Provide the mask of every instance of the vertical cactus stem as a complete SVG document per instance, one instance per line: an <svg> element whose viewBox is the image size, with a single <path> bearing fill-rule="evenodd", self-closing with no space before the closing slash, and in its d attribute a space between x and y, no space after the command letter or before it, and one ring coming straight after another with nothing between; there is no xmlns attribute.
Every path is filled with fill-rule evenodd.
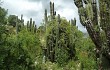
<svg viewBox="0 0 110 70"><path fill-rule="evenodd" d="M52 21L52 2L50 2L50 17Z"/></svg>
<svg viewBox="0 0 110 70"><path fill-rule="evenodd" d="M45 30L47 30L47 20L48 22L47 15L47 9L45 9L44 17L45 21Z"/></svg>
<svg viewBox="0 0 110 70"><path fill-rule="evenodd" d="M98 9L96 4L96 0L92 0L92 4L93 14L93 21L94 25L98 25L98 20L97 9Z"/></svg>
<svg viewBox="0 0 110 70"><path fill-rule="evenodd" d="M32 25L33 29L35 25L35 21L33 21L33 27Z"/></svg>
<svg viewBox="0 0 110 70"><path fill-rule="evenodd" d="M46 39L45 37L46 41L45 39L46 43L46 48L47 46L47 24L48 20L47 15L47 9L45 9L44 17L45 21L45 30L46 34L45 32Z"/></svg>
<svg viewBox="0 0 110 70"><path fill-rule="evenodd" d="M53 1L52 8L52 14L53 18L52 16L53 20L55 17L54 7L54 3Z"/></svg>
<svg viewBox="0 0 110 70"><path fill-rule="evenodd" d="M71 19L71 25L75 25L73 23L73 19Z"/></svg>
<svg viewBox="0 0 110 70"><path fill-rule="evenodd" d="M47 48L43 48L43 56L44 54L43 59L44 60L43 63L45 63L47 59L46 55L47 56L46 52L47 54Z"/></svg>
<svg viewBox="0 0 110 70"><path fill-rule="evenodd" d="M54 16L56 16L56 10L54 13Z"/></svg>
<svg viewBox="0 0 110 70"><path fill-rule="evenodd" d="M30 31L32 31L32 18L30 18Z"/></svg>
<svg viewBox="0 0 110 70"><path fill-rule="evenodd" d="M50 51L50 59L52 63L54 61L53 52L54 51Z"/></svg>
<svg viewBox="0 0 110 70"><path fill-rule="evenodd" d="M24 26L24 23L23 14L21 14L21 25Z"/></svg>
<svg viewBox="0 0 110 70"><path fill-rule="evenodd" d="M29 21L27 21L27 31L29 28Z"/></svg>
<svg viewBox="0 0 110 70"><path fill-rule="evenodd" d="M30 18L30 23L32 26L32 18Z"/></svg>
<svg viewBox="0 0 110 70"><path fill-rule="evenodd" d="M70 19L69 21L69 22L71 26Z"/></svg>
<svg viewBox="0 0 110 70"><path fill-rule="evenodd" d="M74 18L74 23L76 27L76 18Z"/></svg>
<svg viewBox="0 0 110 70"><path fill-rule="evenodd" d="M45 27L45 41L46 45L45 43L45 47L46 49L48 45L47 38L47 24L48 20L47 15L47 9L45 9L44 17ZM48 55L47 54L48 51L45 52L45 57L47 58Z"/></svg>
<svg viewBox="0 0 110 70"><path fill-rule="evenodd" d="M35 25L34 29L34 33L36 33L37 27L37 25Z"/></svg>
<svg viewBox="0 0 110 70"><path fill-rule="evenodd" d="M57 20L56 33L56 45L55 49L58 49L58 45L59 37L59 25L61 21L60 19L60 15L58 14ZM57 54L57 52L55 50L55 55L58 55ZM57 57L55 56L55 61Z"/></svg>
<svg viewBox="0 0 110 70"><path fill-rule="evenodd" d="M34 28L35 24L35 21L33 21L32 27L32 31L34 34L34 30L35 26Z"/></svg>
<svg viewBox="0 0 110 70"><path fill-rule="evenodd" d="M23 14L21 14L21 21L23 17Z"/></svg>
<svg viewBox="0 0 110 70"><path fill-rule="evenodd" d="M60 16L60 14L58 14L58 19L57 30L58 28L57 32L58 30L57 35L57 42L58 44L59 36L59 26L61 21Z"/></svg>
<svg viewBox="0 0 110 70"><path fill-rule="evenodd" d="M51 20L55 19L56 11L54 9L54 2L52 1L50 1L50 14Z"/></svg>
<svg viewBox="0 0 110 70"><path fill-rule="evenodd" d="M21 23L23 19L23 15L21 13Z"/></svg>
<svg viewBox="0 0 110 70"><path fill-rule="evenodd" d="M18 34L18 16L16 16L16 34Z"/></svg>
<svg viewBox="0 0 110 70"><path fill-rule="evenodd" d="M61 21L60 18L60 14L58 14L58 19L59 25Z"/></svg>

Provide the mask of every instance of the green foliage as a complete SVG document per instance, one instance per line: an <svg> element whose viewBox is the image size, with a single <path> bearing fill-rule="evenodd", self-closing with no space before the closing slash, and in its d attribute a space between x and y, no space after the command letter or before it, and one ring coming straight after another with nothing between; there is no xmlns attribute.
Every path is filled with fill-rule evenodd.
<svg viewBox="0 0 110 70"><path fill-rule="evenodd" d="M0 7L0 27L2 23L3 25L5 23L6 25L6 18L7 12L4 8Z"/></svg>
<svg viewBox="0 0 110 70"><path fill-rule="evenodd" d="M3 42L5 38L2 36L6 35L6 30L5 26L6 20L6 15L7 13L5 9L1 7L0 8L0 45L1 45L5 42Z"/></svg>
<svg viewBox="0 0 110 70"><path fill-rule="evenodd" d="M68 60L73 59L75 59L75 52L76 54L75 47L75 42L78 37L80 38L82 33L77 29L77 27L72 24L71 24L65 19L61 19L61 21L62 22L58 23L55 18L53 21L48 21L49 23L47 25L47 30L46 34L47 38L47 55L48 59L52 60L51 59L51 55L53 55L53 57L52 57L54 61L56 61L60 66L64 66L66 62L67 64ZM56 40L58 37L58 46L56 46L56 42L57 44ZM55 54L55 55L50 53L51 51L56 53ZM58 36L56 32L58 31L58 33L59 31ZM79 34L77 33L78 31L79 33Z"/></svg>
<svg viewBox="0 0 110 70"><path fill-rule="evenodd" d="M29 32L25 29L23 30L16 35L13 34L7 35L6 41L5 42L2 46L0 50L1 54L0 59L1 60L0 63L0 69L4 69L2 70L8 69L15 70L17 68L19 70L25 70L23 69L28 70L33 69L33 70L37 68L35 67L34 62L37 60L35 59L37 56L41 56L42 49L41 51L39 39L36 35L37 34L31 34L33 33ZM3 38L6 36L2 37Z"/></svg>
<svg viewBox="0 0 110 70"><path fill-rule="evenodd" d="M47 19L47 13L45 13L46 24L46 28L45 25L40 26L37 30L37 32L33 32L35 27L35 23L34 21L33 23L31 18L29 23L28 21L27 29L26 30L26 26L20 27L20 29L18 32L17 29L21 24L20 18L19 20L18 18L17 20L16 15L10 15L8 18L9 26L8 24L6 25L5 26L6 20L6 10L0 7L0 49L0 69L3 70L16 70L14 69L21 70L84 70L90 70L99 69L96 67L98 67L96 63L96 55L94 50L95 46L89 37L85 37L82 32L78 30L79 29L75 26L76 24L76 20L72 20L71 25L66 19L62 18L60 18L60 15L57 19L56 17L51 19L51 17L48 17ZM84 25L86 24L84 24L86 20L85 16L86 14L89 19L93 19L93 14L91 0L86 0L87 2L86 8L83 8L82 6L82 2L80 3L79 7L80 18L81 18ZM106 41L106 34L103 30L100 35L102 36L101 40ZM45 55L47 59L44 60L47 60L44 64L43 59L43 49L45 48L47 49ZM98 32L100 27L97 26L93 28ZM10 30L10 25L13 26ZM18 25L15 24L18 23ZM104 8L106 7L105 5Z"/></svg>
<svg viewBox="0 0 110 70"><path fill-rule="evenodd" d="M67 50L65 50L62 46L62 50L61 48L57 48L56 51L56 61L60 66L64 66L68 61L69 55Z"/></svg>
<svg viewBox="0 0 110 70"><path fill-rule="evenodd" d="M16 26L17 18L17 16L15 15L9 15L8 19L9 25L13 26L14 28Z"/></svg>
<svg viewBox="0 0 110 70"><path fill-rule="evenodd" d="M96 69L97 67L96 61L94 60L96 60L95 51L94 50L95 46L90 39L91 38L82 38L82 39L76 42L76 47L77 45L76 50L77 53L76 53L79 60L83 65L83 69ZM80 45L79 43L80 41Z"/></svg>

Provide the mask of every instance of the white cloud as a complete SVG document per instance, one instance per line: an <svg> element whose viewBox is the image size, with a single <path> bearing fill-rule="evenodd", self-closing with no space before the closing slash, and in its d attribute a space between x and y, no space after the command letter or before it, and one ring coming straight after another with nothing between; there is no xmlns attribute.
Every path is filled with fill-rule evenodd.
<svg viewBox="0 0 110 70"><path fill-rule="evenodd" d="M26 21L28 21L30 18L33 18L35 21L37 19L40 20L38 17L40 17L40 15L39 14L41 14L41 11L42 13L44 12L42 11L43 10L43 7L41 2L28 2L27 0L11 0L11 1L10 0L5 0L3 6L5 8L8 9L8 14L14 14L14 15L18 15L20 17L21 14L23 14L24 15L24 19L26 23ZM36 14L38 14L38 16ZM35 14L36 11L36 14ZM33 13L34 12L34 13ZM33 14L34 14L34 15ZM40 23L40 22L39 22ZM39 25L39 24L38 25Z"/></svg>
<svg viewBox="0 0 110 70"><path fill-rule="evenodd" d="M4 6L7 7L12 7L12 8L20 11L21 10L27 10L25 11L32 10L37 10L37 11L42 9L42 3L40 2L29 2L26 0L10 0L12 1L8 0L5 0L4 2Z"/></svg>

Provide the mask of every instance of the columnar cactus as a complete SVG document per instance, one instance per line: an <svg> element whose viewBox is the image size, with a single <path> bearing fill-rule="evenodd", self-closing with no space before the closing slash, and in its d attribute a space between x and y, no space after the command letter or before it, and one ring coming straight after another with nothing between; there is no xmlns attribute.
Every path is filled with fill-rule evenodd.
<svg viewBox="0 0 110 70"><path fill-rule="evenodd" d="M54 35L54 30L52 26L52 30L51 33L48 37L47 35L47 31L48 23L47 25L48 20L47 15L47 10L45 10L44 17L45 21L45 25L46 35L46 48L44 49L47 49L47 55L48 59L51 59L49 60L53 62L54 60L54 52L55 54L54 46L55 48L54 41L54 37L53 33ZM52 2L50 2L50 20L53 21L51 20L55 19L55 14L54 7L54 3ZM47 39L48 39L52 40L48 42Z"/></svg>
<svg viewBox="0 0 110 70"><path fill-rule="evenodd" d="M34 34L35 25L35 21L33 21L32 26L32 31Z"/></svg>
<svg viewBox="0 0 110 70"><path fill-rule="evenodd" d="M52 19L52 2L50 2L50 16Z"/></svg>
<svg viewBox="0 0 110 70"><path fill-rule="evenodd" d="M76 26L76 18L73 19L75 20L71 19L71 25Z"/></svg>
<svg viewBox="0 0 110 70"><path fill-rule="evenodd" d="M27 30L31 32L36 33L37 27L35 24L35 21L32 21L32 18L30 18L30 21L27 21Z"/></svg>
<svg viewBox="0 0 110 70"><path fill-rule="evenodd" d="M34 33L36 33L37 29L37 25L35 25L34 29Z"/></svg>
<svg viewBox="0 0 110 70"><path fill-rule="evenodd" d="M23 14L22 16L21 14L21 25L24 26Z"/></svg>
<svg viewBox="0 0 110 70"><path fill-rule="evenodd" d="M27 32L29 29L29 21L27 21Z"/></svg>
<svg viewBox="0 0 110 70"><path fill-rule="evenodd" d="M47 9L45 9L44 17L45 21L45 30L47 30L47 20L48 22L47 13Z"/></svg>
<svg viewBox="0 0 110 70"><path fill-rule="evenodd" d="M100 58L101 63L99 63L99 67L100 69L102 68L106 68L106 69L109 68L110 64L110 22L109 24L110 20L110 7L109 3L110 5L110 0L99 0L99 7L98 5L97 7L98 3L95 1L97 0L74 0L75 5L78 7L78 11L80 18L81 24L86 27L87 30L92 40L96 46L96 52L97 56L95 57ZM106 66L103 66L105 61L107 60L108 61L107 63L109 64L107 68L107 66L105 63ZM105 39L103 39L102 34L105 36Z"/></svg>
<svg viewBox="0 0 110 70"><path fill-rule="evenodd" d="M30 33L32 30L32 18L30 18L30 24L29 29L30 27Z"/></svg>
<svg viewBox="0 0 110 70"><path fill-rule="evenodd" d="M75 47L76 37L75 32L73 27L76 26L76 18L73 19L75 20L71 19L70 30L70 37L69 35L70 42L69 47L70 45L70 57L71 59L76 56L75 55L76 52Z"/></svg>
<svg viewBox="0 0 110 70"><path fill-rule="evenodd" d="M47 15L47 9L45 9L44 17L45 21L45 37L46 35L45 40L46 38L45 42L46 40L45 49L46 51L45 54L46 52L45 56L47 56L47 49L48 45L47 38L47 24L48 20Z"/></svg>
<svg viewBox="0 0 110 70"><path fill-rule="evenodd" d="M34 20L32 26L34 29L35 23L35 21Z"/></svg>
<svg viewBox="0 0 110 70"><path fill-rule="evenodd" d="M54 11L54 2L52 3L51 1L50 3L50 14L51 20L55 18L56 12L57 11Z"/></svg>
<svg viewBox="0 0 110 70"><path fill-rule="evenodd" d="M18 29L19 31L18 24L18 16L16 16L16 34L18 34Z"/></svg>
<svg viewBox="0 0 110 70"><path fill-rule="evenodd" d="M58 13L57 23L58 22L56 30L56 44L55 49L60 48L58 47L59 35L59 25L61 21L60 16ZM55 56L56 54L57 56L56 52L55 50ZM56 60L56 56L55 57Z"/></svg>
<svg viewBox="0 0 110 70"><path fill-rule="evenodd" d="M58 13L58 18L57 22L58 22L56 30L56 47L58 47L58 43L59 37L59 25L61 21L60 16Z"/></svg>

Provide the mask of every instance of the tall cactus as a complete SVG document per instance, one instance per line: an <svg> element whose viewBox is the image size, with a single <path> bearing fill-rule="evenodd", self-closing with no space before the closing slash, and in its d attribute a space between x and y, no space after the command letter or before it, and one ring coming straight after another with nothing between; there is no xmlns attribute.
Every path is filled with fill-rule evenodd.
<svg viewBox="0 0 110 70"><path fill-rule="evenodd" d="M58 47L58 43L59 37L59 25L61 21L60 16L58 13L58 17L57 22L58 22L56 30L56 47Z"/></svg>
<svg viewBox="0 0 110 70"><path fill-rule="evenodd" d="M69 35L70 43L69 44L70 48L69 46L70 50L70 56L71 60L74 56L75 59L75 54L76 52L75 47L76 37L75 32L73 27L75 26L76 28L76 18L73 19L75 20L71 19L71 20L70 24L71 22L70 27L70 37Z"/></svg>
<svg viewBox="0 0 110 70"><path fill-rule="evenodd" d="M50 16L52 21L55 17L56 13L56 11L54 9L54 2L51 2L50 0Z"/></svg>
<svg viewBox="0 0 110 70"><path fill-rule="evenodd" d="M46 43L47 51L47 55L48 59L51 59L49 60L53 62L54 60L54 52L55 54L54 45L54 34L53 36L54 32L54 27L52 27L52 30L50 35L48 37L46 33ZM54 3L52 2L50 2L50 22L51 20L53 24L53 19L55 19L55 14L56 16L54 9ZM47 34L47 25L48 27L47 22L48 22L47 15L47 11L46 9L44 14L45 18L44 16L45 22L46 32ZM47 42L47 38L50 39L52 40L49 42ZM50 43L50 44L49 45L49 43Z"/></svg>
<svg viewBox="0 0 110 70"><path fill-rule="evenodd" d="M18 34L19 27L18 26L18 16L16 16L16 34Z"/></svg>
<svg viewBox="0 0 110 70"><path fill-rule="evenodd" d="M110 64L110 8L109 10L110 6L110 0L99 0L98 4L96 1L98 0L74 0L75 5L78 7L78 11L80 19L82 25L85 26L92 40L96 46L96 55L97 53L96 57L100 59L101 63L99 63L99 67L100 69L104 68L102 69L106 68L105 69L109 68ZM104 35L105 34L106 39L105 41L101 38L103 38L102 35L102 30ZM104 64L104 63L107 59L108 66L107 68L107 64L105 67ZM99 7L98 5L99 2ZM99 12L101 13L98 13Z"/></svg>
<svg viewBox="0 0 110 70"><path fill-rule="evenodd" d="M21 26L24 26L24 24L23 13L21 16Z"/></svg>
<svg viewBox="0 0 110 70"><path fill-rule="evenodd" d="M59 25L61 21L60 16L58 13L57 23L56 30L56 44L55 49L56 49L60 48L58 47L59 35ZM57 52L55 50L55 59L56 61L56 57L57 53L56 55Z"/></svg>
<svg viewBox="0 0 110 70"><path fill-rule="evenodd" d="M71 25L76 26L76 18L73 19L75 20L71 19Z"/></svg>
<svg viewBox="0 0 110 70"><path fill-rule="evenodd" d="M30 27L30 33L32 30L32 18L30 18L30 24L29 29Z"/></svg>
<svg viewBox="0 0 110 70"><path fill-rule="evenodd" d="M45 9L44 17L45 21L45 30L47 30L47 24L48 20L47 15L47 9Z"/></svg>
<svg viewBox="0 0 110 70"><path fill-rule="evenodd" d="M33 21L32 26L32 31L34 34L35 25L35 21Z"/></svg>
<svg viewBox="0 0 110 70"><path fill-rule="evenodd" d="M47 40L47 24L48 20L47 15L47 9L45 9L44 17L45 21L45 34L46 38L45 36L46 41L45 39L46 42L44 50L47 51L48 44L46 43L48 43ZM45 52L45 56L47 56L47 52Z"/></svg>
<svg viewBox="0 0 110 70"><path fill-rule="evenodd" d="M27 32L29 29L29 21L27 21Z"/></svg>
<svg viewBox="0 0 110 70"><path fill-rule="evenodd" d="M38 32L37 31L37 25L35 25L34 29L34 33Z"/></svg>

